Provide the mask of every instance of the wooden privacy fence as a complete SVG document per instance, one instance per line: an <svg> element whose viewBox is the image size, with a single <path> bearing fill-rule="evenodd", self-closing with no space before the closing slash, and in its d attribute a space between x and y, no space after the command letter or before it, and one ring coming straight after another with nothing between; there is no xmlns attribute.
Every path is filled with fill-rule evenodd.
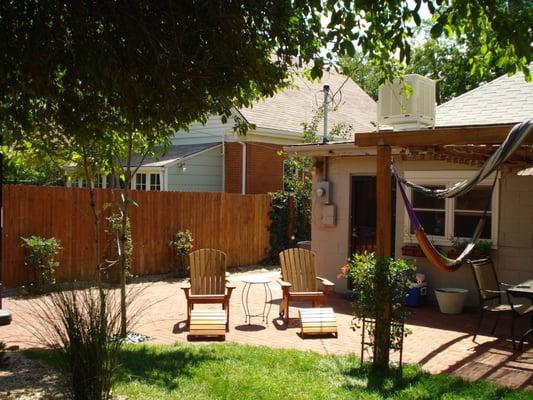
<svg viewBox="0 0 533 400"><path fill-rule="evenodd" d="M193 233L195 249L207 247L219 249L227 253L229 266L253 264L265 259L269 254L269 218L270 200L268 195L244 195L217 193L153 192L132 191L132 197L139 207L131 206L130 211L134 249L133 254L133 274L138 275L158 274L173 271L176 261L169 243L177 230L189 229ZM26 283L30 276L24 264L24 252L20 245L20 236L35 235L60 239L62 248L58 257L60 264L56 274L58 281L90 280L94 278L96 262L94 251L95 233L92 214L89 205L89 189L4 185L4 237L2 250L4 256L2 280L5 286L14 286ZM120 190L96 189L96 203L99 210L107 203L115 205L120 197ZM104 254L109 248L106 231L105 217L111 214L112 207L104 208L100 232L102 240L101 249Z"/></svg>

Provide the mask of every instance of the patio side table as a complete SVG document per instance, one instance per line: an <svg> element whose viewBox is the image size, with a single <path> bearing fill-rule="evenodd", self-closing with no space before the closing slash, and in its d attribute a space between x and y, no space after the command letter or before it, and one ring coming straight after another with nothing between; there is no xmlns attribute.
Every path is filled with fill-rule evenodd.
<svg viewBox="0 0 533 400"><path fill-rule="evenodd" d="M272 277L258 276L246 276L242 278L244 285L241 296L243 306L245 315L245 323L251 324L251 317L261 317L263 322L268 325L268 318L272 305L272 293L269 285L272 281ZM251 314L250 309L249 296L252 285L262 285L264 292L264 305L261 313Z"/></svg>

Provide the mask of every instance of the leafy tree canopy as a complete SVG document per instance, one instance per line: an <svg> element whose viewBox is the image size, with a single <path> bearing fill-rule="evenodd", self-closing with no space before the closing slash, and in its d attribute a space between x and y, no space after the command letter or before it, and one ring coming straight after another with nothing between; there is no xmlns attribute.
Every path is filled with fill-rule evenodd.
<svg viewBox="0 0 533 400"><path fill-rule="evenodd" d="M398 64L398 68L405 73L416 73L428 77L437 81L437 100L439 104L447 101L505 73L505 69L501 67L495 58L490 59L483 70L475 70L476 66L474 61L481 52L481 44L477 37L471 34L467 34L462 38L457 39L439 38L435 39L431 37L430 31L432 27L430 21L423 21L413 41L410 60L407 65ZM350 76L377 101L379 87L385 78L382 69L361 52L356 52L353 57L343 57L340 62L343 71Z"/></svg>
<svg viewBox="0 0 533 400"><path fill-rule="evenodd" d="M296 58L306 63L312 62L314 75L320 75L325 61L344 55L354 56L356 47L388 77L398 71L390 54L398 54L400 61L410 60L410 37L421 22L420 9L426 6L434 16L431 31L432 36L476 37L481 51L472 59L474 72L483 70L493 60L506 72L524 71L531 58L531 44L533 11L529 0L490 0L472 2L464 0L395 0L384 2L268 0L155 2L146 0L128 1L123 0L60 2L45 2L34 0L7 0L0 3L0 52L3 61L0 65L0 126L10 134L48 129L60 133L73 132L88 136L110 131L135 131L147 135L185 128L194 121L205 121L208 115L215 113L228 116L232 107L249 106L255 98L271 95L285 83Z"/></svg>

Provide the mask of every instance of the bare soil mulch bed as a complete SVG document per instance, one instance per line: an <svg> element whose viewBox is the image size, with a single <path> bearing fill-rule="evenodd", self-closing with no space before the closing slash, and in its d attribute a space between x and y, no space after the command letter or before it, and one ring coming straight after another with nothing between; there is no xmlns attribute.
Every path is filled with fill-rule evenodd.
<svg viewBox="0 0 533 400"><path fill-rule="evenodd" d="M6 367L0 368L0 399L5 400L49 400L64 399L68 398L66 388L66 383L62 376L41 361L30 359L26 357L20 352L8 351L7 355L9 359Z"/></svg>

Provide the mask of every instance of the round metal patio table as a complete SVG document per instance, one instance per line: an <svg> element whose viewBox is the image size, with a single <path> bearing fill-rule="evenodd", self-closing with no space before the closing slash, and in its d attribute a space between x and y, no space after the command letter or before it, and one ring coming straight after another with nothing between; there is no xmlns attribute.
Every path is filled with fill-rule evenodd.
<svg viewBox="0 0 533 400"><path fill-rule="evenodd" d="M272 277L258 276L246 276L242 278L244 285L241 296L243 306L245 315L245 323L251 324L251 317L261 317L263 322L268 325L268 318L272 305L272 293L269 285L272 281ZM264 297L264 305L261 313L251 314L249 298L251 287L254 285L263 285Z"/></svg>

